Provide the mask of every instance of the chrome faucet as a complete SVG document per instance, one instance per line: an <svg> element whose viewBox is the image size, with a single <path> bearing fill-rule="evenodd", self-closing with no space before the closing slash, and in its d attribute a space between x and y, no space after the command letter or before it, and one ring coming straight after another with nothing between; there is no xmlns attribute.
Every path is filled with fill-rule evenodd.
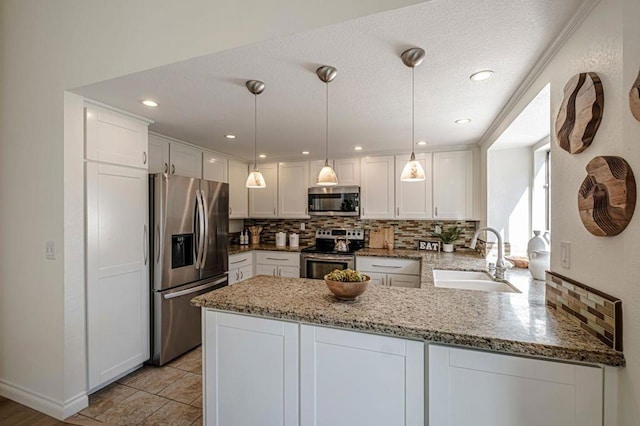
<svg viewBox="0 0 640 426"><path fill-rule="evenodd" d="M503 242L502 237L499 231L492 227L484 227L477 230L473 236L469 247L472 249L475 249L478 237L479 234L484 231L489 231L495 234L497 238L498 242L498 258L496 262L495 275L495 279L504 279L504 275L506 270L505 262L503 252Z"/></svg>

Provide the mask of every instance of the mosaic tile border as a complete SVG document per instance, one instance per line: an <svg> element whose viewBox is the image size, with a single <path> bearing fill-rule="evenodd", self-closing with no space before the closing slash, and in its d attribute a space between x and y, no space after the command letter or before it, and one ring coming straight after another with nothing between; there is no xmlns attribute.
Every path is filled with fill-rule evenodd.
<svg viewBox="0 0 640 426"><path fill-rule="evenodd" d="M581 327L610 347L618 351L623 351L622 332L622 301L619 299L559 274L547 271L546 276L545 302L547 306L579 323Z"/></svg>

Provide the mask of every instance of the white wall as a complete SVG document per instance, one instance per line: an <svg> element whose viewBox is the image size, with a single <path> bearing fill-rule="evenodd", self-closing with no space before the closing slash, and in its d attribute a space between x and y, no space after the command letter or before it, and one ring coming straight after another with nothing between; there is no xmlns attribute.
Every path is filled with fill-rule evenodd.
<svg viewBox="0 0 640 426"><path fill-rule="evenodd" d="M83 264L82 134L79 99L65 94L64 90L185 59L411 4L416 0L330 0L319 2L289 0L259 1L155 0L72 1L2 0L0 6L0 236L0 393L61 418L85 403L84 325ZM44 247L47 240L56 241L58 255L55 261L44 260Z"/></svg>
<svg viewBox="0 0 640 426"><path fill-rule="evenodd" d="M626 230L616 237L596 237L587 232L580 220L577 208L577 191L585 175L585 166L593 157L601 155L620 155L628 161L635 173L637 184L640 176L640 123L634 120L629 112L627 95L640 67L640 27L637 23L640 12L640 3L636 0L600 0L590 14L544 69L506 118L504 125L508 125L545 84L551 82L551 114L554 121L563 96L562 88L569 78L579 72L596 71L604 83L605 105L603 120L592 145L580 154L572 155L560 149L552 134L551 149L552 202L551 209L552 249L551 270L621 298L623 302L624 352L628 366L619 370L618 412L620 425L637 424L640 414L640 304L640 259L640 209L636 209L636 214ZM561 267L559 246L562 240L571 242L571 269ZM496 138L490 134L486 141L485 150Z"/></svg>
<svg viewBox="0 0 640 426"><path fill-rule="evenodd" d="M500 149L490 149L487 153L487 206L487 223L502 232L504 242L510 243L512 255L526 255L527 242L531 237L531 181L533 161L532 150L528 147ZM487 238L491 241L494 237L490 233Z"/></svg>

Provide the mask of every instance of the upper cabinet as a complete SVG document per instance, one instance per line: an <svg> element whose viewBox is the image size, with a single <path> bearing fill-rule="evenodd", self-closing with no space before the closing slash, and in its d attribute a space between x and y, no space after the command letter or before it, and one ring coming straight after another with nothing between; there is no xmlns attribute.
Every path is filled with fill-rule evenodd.
<svg viewBox="0 0 640 426"><path fill-rule="evenodd" d="M361 158L346 158L344 159L330 160L329 163L334 170L338 178L338 186L359 186L361 181L360 177L361 173ZM317 178L321 170L324 166L325 162L324 160L318 160L309 162L309 187L317 187Z"/></svg>
<svg viewBox="0 0 640 426"><path fill-rule="evenodd" d="M308 189L306 183L306 178L309 174L309 162L287 162L278 164L278 186L280 189L278 193L278 217L285 218L307 218L307 195Z"/></svg>
<svg viewBox="0 0 640 426"><path fill-rule="evenodd" d="M229 195L229 219L247 218L249 214L248 205L248 190L246 187L246 181L248 174L248 164L233 160L229 160L228 165Z"/></svg>
<svg viewBox="0 0 640 426"><path fill-rule="evenodd" d="M227 159L209 151L203 151L202 156L202 178L206 180L228 183L228 163Z"/></svg>
<svg viewBox="0 0 640 426"><path fill-rule="evenodd" d="M249 217L254 218L274 218L278 217L277 211L278 199L278 167L277 163L259 164L259 170L262 174L266 184L266 188L252 189L249 190Z"/></svg>
<svg viewBox="0 0 640 426"><path fill-rule="evenodd" d="M402 171L409 158L409 155L396 156L395 179L396 218L407 219L432 219L432 197L433 184L431 171L432 171L432 153L418 153L416 158L425 170L425 180L418 182L404 182L400 180Z"/></svg>
<svg viewBox="0 0 640 426"><path fill-rule="evenodd" d="M169 140L161 138L153 134L149 134L148 140L149 150L149 163L148 172L149 174L164 173L169 173Z"/></svg>
<svg viewBox="0 0 640 426"><path fill-rule="evenodd" d="M148 163L148 134L147 123L97 107L89 106L85 108L86 128L86 159L121 165L147 169Z"/></svg>
<svg viewBox="0 0 640 426"><path fill-rule="evenodd" d="M438 152L433 154L433 219L473 219L473 151L455 151L453 152Z"/></svg>
<svg viewBox="0 0 640 426"><path fill-rule="evenodd" d="M361 180L361 199L362 203L361 216L364 219L387 219L394 218L395 214L394 210L394 167L395 161L394 156L379 156L377 157L366 157L362 159Z"/></svg>
<svg viewBox="0 0 640 426"><path fill-rule="evenodd" d="M202 178L202 151L187 145L176 143L170 143L170 174L194 178Z"/></svg>

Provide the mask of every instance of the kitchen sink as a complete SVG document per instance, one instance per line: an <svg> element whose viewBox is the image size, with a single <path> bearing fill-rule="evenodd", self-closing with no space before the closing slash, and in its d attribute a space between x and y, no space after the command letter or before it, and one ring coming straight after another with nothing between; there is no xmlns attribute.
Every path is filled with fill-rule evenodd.
<svg viewBox="0 0 640 426"><path fill-rule="evenodd" d="M433 270L434 284L436 287L493 292L520 292L508 282L501 282L493 280L487 272L475 271L438 270Z"/></svg>

